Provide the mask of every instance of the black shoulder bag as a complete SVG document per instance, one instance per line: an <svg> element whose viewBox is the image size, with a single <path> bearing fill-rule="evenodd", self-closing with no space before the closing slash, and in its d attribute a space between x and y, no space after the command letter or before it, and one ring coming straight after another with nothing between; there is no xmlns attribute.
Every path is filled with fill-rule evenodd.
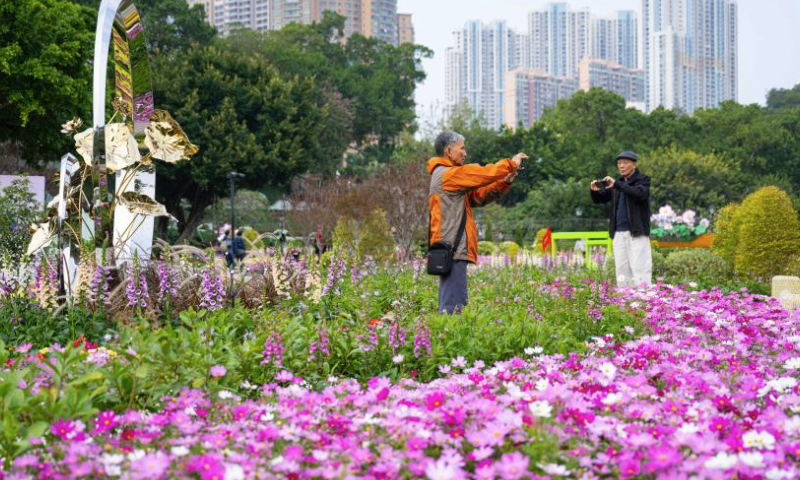
<svg viewBox="0 0 800 480"><path fill-rule="evenodd" d="M442 276L447 275L451 272L454 259L454 254L464 233L467 214L466 207L455 239L455 246L444 242L438 242L430 245L430 213L429 217L428 242L429 246L427 257L427 273L433 275Z"/></svg>

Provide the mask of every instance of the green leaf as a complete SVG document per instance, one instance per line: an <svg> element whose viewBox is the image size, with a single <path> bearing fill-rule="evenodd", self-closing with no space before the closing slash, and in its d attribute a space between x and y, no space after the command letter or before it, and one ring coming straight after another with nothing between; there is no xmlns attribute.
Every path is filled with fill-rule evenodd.
<svg viewBox="0 0 800 480"><path fill-rule="evenodd" d="M69 383L69 386L78 386L87 383L92 382L103 379L104 377L103 373L99 371L94 371L85 374L81 377Z"/></svg>

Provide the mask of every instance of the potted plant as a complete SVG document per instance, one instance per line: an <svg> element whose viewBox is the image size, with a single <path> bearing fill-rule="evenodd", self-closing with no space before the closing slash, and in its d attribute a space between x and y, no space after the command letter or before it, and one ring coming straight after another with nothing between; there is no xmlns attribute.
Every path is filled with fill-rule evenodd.
<svg viewBox="0 0 800 480"><path fill-rule="evenodd" d="M698 223L696 212L692 210L686 210L680 215L676 213L670 205L665 205L659 209L658 213L651 216L651 222L654 228L651 228L651 236L661 241L668 242L689 242L701 235L708 233L710 222L707 218L702 218Z"/></svg>

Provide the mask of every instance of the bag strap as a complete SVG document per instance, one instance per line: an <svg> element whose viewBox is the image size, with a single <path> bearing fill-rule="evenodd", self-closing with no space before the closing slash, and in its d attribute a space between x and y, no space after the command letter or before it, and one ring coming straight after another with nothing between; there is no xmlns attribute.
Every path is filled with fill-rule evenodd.
<svg viewBox="0 0 800 480"><path fill-rule="evenodd" d="M453 247L453 253L455 253L459 245L465 230L467 216L466 207L464 207L464 212L455 240Z"/></svg>

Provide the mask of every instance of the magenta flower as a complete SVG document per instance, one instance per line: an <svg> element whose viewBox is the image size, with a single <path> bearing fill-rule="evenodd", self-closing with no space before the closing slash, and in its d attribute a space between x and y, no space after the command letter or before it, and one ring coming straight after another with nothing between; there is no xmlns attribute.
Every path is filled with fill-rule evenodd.
<svg viewBox="0 0 800 480"><path fill-rule="evenodd" d="M225 367L221 365L215 365L210 368L210 374L211 376L216 378L218 377L222 377L226 375L227 371Z"/></svg>
<svg viewBox="0 0 800 480"><path fill-rule="evenodd" d="M635 458L628 458L622 459L619 463L619 474L620 478L628 478L633 477L639 474L641 469L639 460Z"/></svg>
<svg viewBox="0 0 800 480"><path fill-rule="evenodd" d="M426 409L430 411L438 409L442 407L446 401L446 397L443 393L439 392L435 392L430 394L425 397L425 405Z"/></svg>
<svg viewBox="0 0 800 480"><path fill-rule="evenodd" d="M117 427L120 423L118 418L115 412L111 411L104 411L99 413L97 418L94 420L95 428L90 432L94 435L95 434L100 434L105 433Z"/></svg>
<svg viewBox="0 0 800 480"><path fill-rule="evenodd" d="M724 417L713 417L710 422L708 429L713 433L721 437L726 433L730 425L730 420Z"/></svg>
<svg viewBox="0 0 800 480"><path fill-rule="evenodd" d="M81 440L85 438L79 428L79 424L69 419L59 419L51 425L51 433L62 441L69 442L75 440Z"/></svg>
<svg viewBox="0 0 800 480"><path fill-rule="evenodd" d="M500 460L497 465L499 476L504 480L516 480L527 476L527 471L530 459L519 452L506 453Z"/></svg>

